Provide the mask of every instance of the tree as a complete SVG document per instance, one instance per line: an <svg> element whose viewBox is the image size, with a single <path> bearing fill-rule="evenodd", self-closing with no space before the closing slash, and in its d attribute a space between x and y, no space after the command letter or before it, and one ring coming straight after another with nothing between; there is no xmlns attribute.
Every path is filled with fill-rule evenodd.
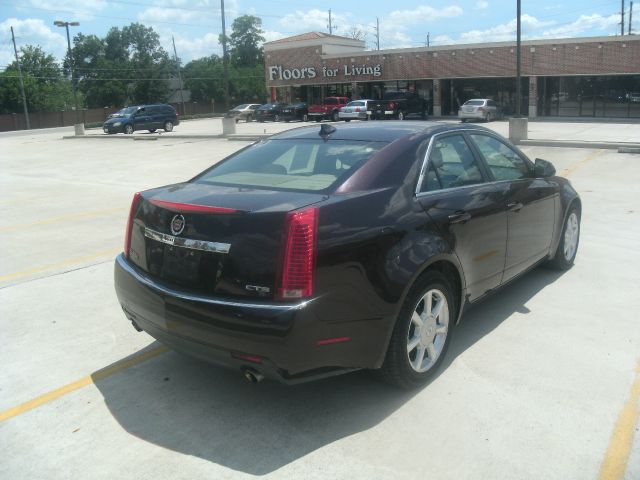
<svg viewBox="0 0 640 480"><path fill-rule="evenodd" d="M93 35L87 36L80 34L74 37L73 57L79 89L86 94L88 107L118 106L127 104L164 102L169 94L168 80L175 70L175 65L161 45L158 34L151 28L136 23L120 28L112 27L104 38L99 38Z"/></svg>
<svg viewBox="0 0 640 480"><path fill-rule="evenodd" d="M61 68L56 62L53 56L44 52L40 46L28 45L20 49L20 62L24 81L25 93L28 108L30 112L45 111L54 111L68 109L73 105L73 95L70 81L65 77ZM22 111L22 99L19 87L18 69L15 60L0 75L0 113L13 113Z"/></svg>
<svg viewBox="0 0 640 480"><path fill-rule="evenodd" d="M261 19L252 15L243 15L235 19L232 25L232 33L227 39L229 47L229 56L231 64L238 67L254 67L263 63L263 53L261 45L265 40L261 27L262 23ZM220 44L224 40L221 34L220 39Z"/></svg>
<svg viewBox="0 0 640 480"><path fill-rule="evenodd" d="M224 97L223 76L223 66L222 59L216 55L211 56L198 59L190 62L184 67L183 72L186 87L191 91L191 99L194 101L208 103L212 101L223 101Z"/></svg>

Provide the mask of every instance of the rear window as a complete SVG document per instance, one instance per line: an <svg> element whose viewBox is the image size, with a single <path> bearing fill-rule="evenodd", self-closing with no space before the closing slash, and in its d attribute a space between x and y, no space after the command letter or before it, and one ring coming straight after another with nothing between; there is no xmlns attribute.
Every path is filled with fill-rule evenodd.
<svg viewBox="0 0 640 480"><path fill-rule="evenodd" d="M363 101L353 101L349 103L348 102L347 106L365 106L365 102Z"/></svg>
<svg viewBox="0 0 640 480"><path fill-rule="evenodd" d="M339 140L324 141L320 139L270 140L254 145L207 171L195 179L195 183L209 183L218 185L303 191L318 191L325 190L344 179L368 160L378 151L385 146L386 142Z"/></svg>
<svg viewBox="0 0 640 480"><path fill-rule="evenodd" d="M470 100L466 102L465 101L464 105L475 106L480 106L484 105L484 100Z"/></svg>

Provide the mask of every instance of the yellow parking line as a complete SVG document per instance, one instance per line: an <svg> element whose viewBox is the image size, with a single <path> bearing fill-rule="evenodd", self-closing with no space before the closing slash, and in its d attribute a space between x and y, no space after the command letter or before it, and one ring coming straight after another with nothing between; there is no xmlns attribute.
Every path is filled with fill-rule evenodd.
<svg viewBox="0 0 640 480"><path fill-rule="evenodd" d="M2 228L2 233L11 232L42 225L60 222L64 221L73 220L96 217L118 212L124 212L128 209L121 207L114 208L92 211L77 214L54 217L49 218L33 222L15 225L8 227Z"/></svg>
<svg viewBox="0 0 640 480"><path fill-rule="evenodd" d="M0 282L12 280L17 278L24 277L37 273L80 263L96 259L97 258L107 256L114 255L122 251L122 248L116 248L89 255L71 258L65 261L52 264L45 265L31 269L0 276Z"/></svg>
<svg viewBox="0 0 640 480"><path fill-rule="evenodd" d="M106 368L99 370L88 376L57 389L44 394L10 409L0 412L0 422L4 421L19 415L87 386L121 371L146 361L168 351L168 347L160 346L124 361L118 362Z"/></svg>
<svg viewBox="0 0 640 480"><path fill-rule="evenodd" d="M609 445L600 469L599 480L619 480L624 477L634 438L634 432L639 419L640 409L640 360L636 369L636 375L627 400L619 416L612 434Z"/></svg>
<svg viewBox="0 0 640 480"><path fill-rule="evenodd" d="M586 164L590 162L602 154L605 150L598 150L593 153L587 157L580 161L568 167L562 171L559 175L565 177L567 177Z"/></svg>

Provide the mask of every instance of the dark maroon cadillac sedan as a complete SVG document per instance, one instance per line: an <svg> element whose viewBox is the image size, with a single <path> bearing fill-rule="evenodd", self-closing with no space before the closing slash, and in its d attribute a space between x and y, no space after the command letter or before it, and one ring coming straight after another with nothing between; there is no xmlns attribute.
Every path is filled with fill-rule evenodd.
<svg viewBox="0 0 640 480"><path fill-rule="evenodd" d="M242 149L191 180L135 194L132 202L124 252L115 261L115 288L124 313L136 329L142 330L176 350L241 371L252 382L268 377L292 384L357 369L376 369L387 381L406 388L422 385L442 361L464 308L543 261L565 270L573 264L578 245L582 201L566 179L557 177L551 163L538 159L534 163L502 137L483 127L429 122L370 123L300 128L281 133Z"/></svg>

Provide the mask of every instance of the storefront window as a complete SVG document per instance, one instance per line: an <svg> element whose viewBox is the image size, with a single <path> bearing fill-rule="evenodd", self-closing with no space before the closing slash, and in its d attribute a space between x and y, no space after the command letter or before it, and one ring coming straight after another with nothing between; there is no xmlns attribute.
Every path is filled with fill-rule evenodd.
<svg viewBox="0 0 640 480"><path fill-rule="evenodd" d="M544 116L604 117L624 118L629 117L640 117L640 76L634 75L614 76L538 77L538 106L540 114Z"/></svg>

